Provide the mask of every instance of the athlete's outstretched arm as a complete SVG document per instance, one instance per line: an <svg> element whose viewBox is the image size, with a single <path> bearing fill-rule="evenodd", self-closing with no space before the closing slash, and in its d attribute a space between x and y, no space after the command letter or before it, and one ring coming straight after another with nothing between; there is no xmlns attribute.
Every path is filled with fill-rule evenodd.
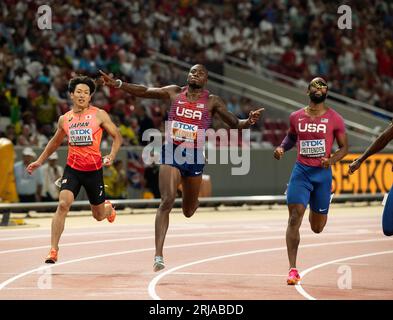
<svg viewBox="0 0 393 320"><path fill-rule="evenodd" d="M391 123L380 135L364 152L359 158L352 162L349 166L349 174L353 174L367 158L376 153L382 150L393 138L393 123Z"/></svg>
<svg viewBox="0 0 393 320"><path fill-rule="evenodd" d="M110 166L115 158L121 146L123 140L118 128L116 126L112 121L107 112L101 109L100 109L97 115L101 121L101 126L110 134L113 139L110 155L104 156L103 161L103 165L106 166Z"/></svg>
<svg viewBox="0 0 393 320"><path fill-rule="evenodd" d="M229 125L230 128L239 129L244 129L248 128L256 123L259 119L261 115L265 108L261 108L255 111L250 111L248 119L240 119L236 117L233 113L229 112L223 100L219 97L214 95L210 95L209 99L212 104L212 114L217 113L225 123Z"/></svg>
<svg viewBox="0 0 393 320"><path fill-rule="evenodd" d="M137 97L156 99L171 99L172 95L180 92L181 88L176 85L171 85L159 88L147 87L143 85L127 83L122 81L118 78L117 80L100 70L101 75L101 79L104 84L110 87L118 88Z"/></svg>
<svg viewBox="0 0 393 320"><path fill-rule="evenodd" d="M336 138L339 149L329 158L322 158L322 167L327 168L339 161L347 155L348 151L348 142L347 135L345 133L338 135Z"/></svg>
<svg viewBox="0 0 393 320"><path fill-rule="evenodd" d="M49 156L55 151L57 150L64 140L65 136L66 138L66 133L63 128L63 116L61 116L58 122L58 126L57 130L55 134L50 140L44 150L38 158L37 160L29 164L26 170L30 174L44 163Z"/></svg>

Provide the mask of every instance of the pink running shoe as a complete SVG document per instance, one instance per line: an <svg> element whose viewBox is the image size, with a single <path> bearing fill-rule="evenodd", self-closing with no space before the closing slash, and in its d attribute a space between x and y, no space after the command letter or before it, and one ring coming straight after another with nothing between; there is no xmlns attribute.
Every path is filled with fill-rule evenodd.
<svg viewBox="0 0 393 320"><path fill-rule="evenodd" d="M300 276L297 269L296 268L292 268L289 270L289 274L287 280L287 284L290 285L296 285L300 280Z"/></svg>

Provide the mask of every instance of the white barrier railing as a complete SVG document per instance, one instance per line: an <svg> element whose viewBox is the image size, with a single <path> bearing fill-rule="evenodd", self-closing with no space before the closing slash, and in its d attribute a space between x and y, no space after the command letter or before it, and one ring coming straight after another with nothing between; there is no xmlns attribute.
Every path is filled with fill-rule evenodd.
<svg viewBox="0 0 393 320"><path fill-rule="evenodd" d="M352 107L356 107L358 109L366 109L370 113L376 112L389 118L393 118L393 113L361 101L353 99L332 91L330 91L329 96L339 100L343 101ZM264 75L274 79L278 79L282 81L290 83L296 87L297 79L290 77L268 69L262 68L260 76ZM246 62L240 59L230 56L226 56L226 60L235 65L238 65L244 68L251 69L252 68L254 74L257 69L253 68Z"/></svg>
<svg viewBox="0 0 393 320"><path fill-rule="evenodd" d="M292 100L267 91L260 88L254 87L241 82L237 80L233 79L217 74L213 72L209 72L209 77L216 80L221 81L225 83L229 83L240 88L245 91L242 93L248 92L254 94L261 95L279 102L284 104L282 107L277 109L283 109L288 110L286 106L290 106L293 112L299 108L299 104ZM346 119L343 119L348 129L352 131L354 129L360 130L363 134L370 135L375 138L380 132L373 129ZM157 52L154 52L155 59L157 60L161 59L163 61L174 64L184 69L184 70L188 70L191 66L190 64L179 60L173 57L167 56ZM277 108L277 104L270 101L269 104L276 108ZM261 97L254 96L254 99L261 100ZM232 87L228 91L235 91ZM366 139L371 141L373 139Z"/></svg>
<svg viewBox="0 0 393 320"><path fill-rule="evenodd" d="M262 195L260 196L248 196L226 197L212 197L200 198L199 201L201 206L214 207L221 205L225 205L240 206L245 204L248 205L259 205L282 204L286 203L286 195ZM7 212L17 210L55 209L59 203L55 202L31 202L29 203L0 203L0 212ZM384 194L380 193L375 194L341 194L333 197L333 202L339 203L346 202L362 202L379 201L383 199ZM161 199L128 199L124 200L110 200L115 205L127 206L133 208L156 208L160 203ZM90 208L89 202L87 201L75 201L72 206L72 208ZM175 205L180 205L182 201L181 197L175 200Z"/></svg>

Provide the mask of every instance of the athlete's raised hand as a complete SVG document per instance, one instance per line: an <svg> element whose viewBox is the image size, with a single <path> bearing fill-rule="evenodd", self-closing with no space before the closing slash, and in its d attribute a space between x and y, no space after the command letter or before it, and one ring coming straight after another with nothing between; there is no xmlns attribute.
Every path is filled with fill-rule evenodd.
<svg viewBox="0 0 393 320"><path fill-rule="evenodd" d="M101 73L101 78L100 78L104 85L106 85L110 87L115 87L116 85L116 80L111 76L105 73L101 70L98 71Z"/></svg>
<svg viewBox="0 0 393 320"><path fill-rule="evenodd" d="M39 161L35 161L31 163L27 166L26 170L30 175L38 168L42 165Z"/></svg>
<svg viewBox="0 0 393 320"><path fill-rule="evenodd" d="M348 173L350 175L351 175L356 171L358 170L362 163L359 159L354 160L349 166Z"/></svg>
<svg viewBox="0 0 393 320"><path fill-rule="evenodd" d="M251 125L253 125L260 119L261 115L265 109L264 108L260 108L260 109L254 111L250 111L248 121Z"/></svg>
<svg viewBox="0 0 393 320"><path fill-rule="evenodd" d="M274 154L275 159L279 160L283 157L284 153L284 148L280 146L279 146L275 149Z"/></svg>

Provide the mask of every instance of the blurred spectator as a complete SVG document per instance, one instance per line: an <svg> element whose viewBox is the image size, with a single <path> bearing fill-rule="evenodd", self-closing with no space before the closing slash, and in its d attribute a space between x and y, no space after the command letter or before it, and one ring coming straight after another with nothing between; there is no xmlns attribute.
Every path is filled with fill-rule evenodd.
<svg viewBox="0 0 393 320"><path fill-rule="evenodd" d="M189 63L204 63L211 71L222 73L224 61L229 61L228 57L242 60L256 73L267 68L297 79L300 87L316 75L323 75L333 83L331 90L375 105L388 110L393 110L391 94L393 74L393 43L390 30L393 25L393 5L392 1L368 0L351 2L353 30L341 30L337 28L337 8L342 1L299 0L242 1L147 1L143 0L106 2L96 0L86 1L47 1L54 13L53 29L48 32L29 27L36 24L36 4L19 0L11 1L0 1L0 117L12 117L16 137L24 124L36 123L39 129L43 124L54 128L59 115L69 111L67 85L69 77L79 73L89 74L96 77L98 67L105 70L124 80L158 87L173 83L182 83L186 79L170 63L160 64L149 58L149 54L158 51ZM129 106L134 105L137 110L141 102L115 89L100 87L95 94L93 104L123 118L130 115ZM129 120L139 137L150 124L138 116L136 120ZM124 99L122 114L117 113L117 103ZM366 80L369 95L363 92L365 85L356 79ZM162 128L158 117L154 117L154 126ZM30 111L31 117L27 118L22 115ZM150 116L149 104L146 113Z"/></svg>
<svg viewBox="0 0 393 320"><path fill-rule="evenodd" d="M48 157L48 161L41 167L41 171L43 176L42 198L42 202L43 201L49 202L59 200L59 196L60 188L54 183L63 176L63 168L57 164L58 156L57 152L55 152Z"/></svg>
<svg viewBox="0 0 393 320"><path fill-rule="evenodd" d="M41 75L38 76L37 81L38 83L46 85L50 87L51 81L51 77L49 73L49 69L46 67L44 67Z"/></svg>
<svg viewBox="0 0 393 320"><path fill-rule="evenodd" d="M113 164L109 167L104 167L104 174L105 194L108 199L125 199L127 194L127 178L126 173L124 169L122 160L115 160Z"/></svg>
<svg viewBox="0 0 393 320"><path fill-rule="evenodd" d="M23 68L17 68L15 72L15 76L14 83L16 88L16 92L21 106L21 111L22 113L30 108L30 103L28 99L28 92L30 85L31 79L29 75L27 74Z"/></svg>
<svg viewBox="0 0 393 320"><path fill-rule="evenodd" d="M37 136L37 146L41 148L46 146L46 145L49 141L49 139L52 135L52 127L48 125L43 125L45 126L41 126L37 131L36 138Z"/></svg>
<svg viewBox="0 0 393 320"><path fill-rule="evenodd" d="M137 145L139 144L138 137L135 133L135 132L131 126L131 119L127 118L125 118L121 124L119 126L119 130L123 138L123 141L124 145Z"/></svg>
<svg viewBox="0 0 393 320"><path fill-rule="evenodd" d="M57 120L59 116L59 112L58 107L57 100L49 95L49 91L50 87L48 84L42 84L41 86L40 95L33 100L33 105L34 111L38 126L47 125L53 126L53 125Z"/></svg>
<svg viewBox="0 0 393 320"><path fill-rule="evenodd" d="M37 136L32 133L29 125L25 124L27 125L23 125L22 131L21 135L19 135L17 142L18 145L25 146L34 146L38 145L38 141Z"/></svg>
<svg viewBox="0 0 393 320"><path fill-rule="evenodd" d="M14 171L17 190L20 202L32 202L41 201L41 197L43 182L42 172L42 168L38 168L31 176L27 173L26 169L29 164L34 161L36 157L36 153L29 147L25 147L22 152L22 160L15 163L14 167Z"/></svg>
<svg viewBox="0 0 393 320"><path fill-rule="evenodd" d="M231 96L229 101L227 105L228 110L233 113L236 114L240 113L241 109L238 100L237 96L233 96L235 95Z"/></svg>
<svg viewBox="0 0 393 320"><path fill-rule="evenodd" d="M17 136L15 131L15 127L12 125L8 125L6 128L5 137L10 140L11 140L14 145L16 145L17 141Z"/></svg>
<svg viewBox="0 0 393 320"><path fill-rule="evenodd" d="M144 187L147 191L151 192L154 196L154 198L161 198L159 187L159 166L157 162L158 159L154 159L157 161L154 161L149 165L145 167L144 174Z"/></svg>
<svg viewBox="0 0 393 320"><path fill-rule="evenodd" d="M139 125L139 132L138 130L139 141L141 145L146 145L149 143L146 141L142 141L142 138L143 134L146 130L154 128L154 124L151 118L147 115L145 106L140 105L136 107L135 112Z"/></svg>
<svg viewBox="0 0 393 320"><path fill-rule="evenodd" d="M148 69L147 65L143 63L142 59L136 58L133 66L132 79L133 82L138 84L147 85L148 83L147 75L149 70Z"/></svg>

